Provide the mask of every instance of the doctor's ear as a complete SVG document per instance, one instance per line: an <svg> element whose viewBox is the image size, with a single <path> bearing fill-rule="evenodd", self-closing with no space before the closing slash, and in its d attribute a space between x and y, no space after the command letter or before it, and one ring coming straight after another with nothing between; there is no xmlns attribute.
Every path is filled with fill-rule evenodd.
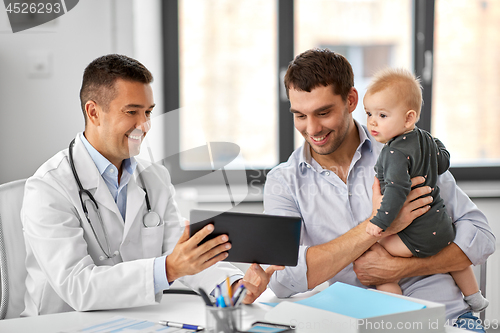
<svg viewBox="0 0 500 333"><path fill-rule="evenodd" d="M85 107L85 111L87 119L87 123L91 123L96 126L100 125L99 124L100 116L101 109L95 101L91 100L90 100L86 102Z"/></svg>

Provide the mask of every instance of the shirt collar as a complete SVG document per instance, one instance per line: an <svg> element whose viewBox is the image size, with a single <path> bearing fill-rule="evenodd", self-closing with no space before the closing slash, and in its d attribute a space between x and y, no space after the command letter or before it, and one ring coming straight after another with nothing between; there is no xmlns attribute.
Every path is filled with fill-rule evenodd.
<svg viewBox="0 0 500 333"><path fill-rule="evenodd" d="M358 121L354 120L356 127L357 125L360 141L360 145L358 146L358 150L359 150L364 146L365 146L372 151L373 147L372 141L373 139L368 133L368 132L367 128L359 123Z"/></svg>
<svg viewBox="0 0 500 333"><path fill-rule="evenodd" d="M310 146L307 141L304 141L303 145L298 150L302 149L302 152L298 151L299 160L298 161L299 168L301 172L304 172L306 168L311 168L310 163L312 159L312 157L310 151Z"/></svg>
<svg viewBox="0 0 500 333"><path fill-rule="evenodd" d="M108 168L113 164L94 148L86 138L83 132L81 134L81 140L95 164L101 175L103 175ZM131 158L125 159L122 164L122 171L127 171L131 175L133 174L137 165L137 161L132 156Z"/></svg>

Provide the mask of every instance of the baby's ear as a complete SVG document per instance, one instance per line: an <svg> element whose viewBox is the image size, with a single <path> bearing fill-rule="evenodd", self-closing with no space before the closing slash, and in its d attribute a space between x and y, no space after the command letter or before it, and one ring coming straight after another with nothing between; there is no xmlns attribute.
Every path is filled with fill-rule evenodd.
<svg viewBox="0 0 500 333"><path fill-rule="evenodd" d="M415 124L417 120L417 115L416 111L412 110L408 110L406 114L405 127L410 128L412 128Z"/></svg>

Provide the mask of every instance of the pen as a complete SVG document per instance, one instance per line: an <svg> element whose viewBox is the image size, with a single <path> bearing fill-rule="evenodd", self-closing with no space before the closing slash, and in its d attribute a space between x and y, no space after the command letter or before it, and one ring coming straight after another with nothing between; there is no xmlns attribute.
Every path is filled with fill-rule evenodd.
<svg viewBox="0 0 500 333"><path fill-rule="evenodd" d="M226 278L227 290L229 301L229 303L231 303L232 295L232 289L230 284L230 280L229 277Z"/></svg>
<svg viewBox="0 0 500 333"><path fill-rule="evenodd" d="M235 292L232 299L232 303L235 307L239 298L241 298L242 294L242 292L246 290L245 286L242 283ZM244 296L244 294L242 298L246 297ZM245 294L246 296L246 291Z"/></svg>
<svg viewBox="0 0 500 333"><path fill-rule="evenodd" d="M226 307L224 299L220 285L217 285L217 289L219 293L219 294L216 298L216 306L219 307Z"/></svg>
<svg viewBox="0 0 500 333"><path fill-rule="evenodd" d="M222 295L218 296L217 301L217 306L222 308L226 307L225 300L224 301L224 297L225 296Z"/></svg>
<svg viewBox="0 0 500 333"><path fill-rule="evenodd" d="M163 326L178 328L193 330L197 330L196 331L204 329L203 327L194 325L185 324L168 321L159 321L158 323Z"/></svg>
<svg viewBox="0 0 500 333"><path fill-rule="evenodd" d="M236 306L240 305L246 296L246 295L248 291L245 287L240 294L239 294L237 299L234 302L234 306Z"/></svg>
<svg viewBox="0 0 500 333"><path fill-rule="evenodd" d="M212 302L206 293L202 288L199 288L199 292L204 301L207 306L213 307L213 303Z"/></svg>

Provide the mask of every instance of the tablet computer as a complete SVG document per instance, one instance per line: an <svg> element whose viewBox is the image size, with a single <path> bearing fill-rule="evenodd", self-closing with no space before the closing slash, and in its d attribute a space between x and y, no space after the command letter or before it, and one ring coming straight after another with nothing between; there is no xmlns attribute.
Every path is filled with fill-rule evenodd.
<svg viewBox="0 0 500 333"><path fill-rule="evenodd" d="M232 245L225 260L233 262L252 263L291 266L297 266L301 227L301 217L281 216L262 214L214 211L204 210L190 210L190 236L194 234L210 223L214 225L214 231L203 240L206 241L222 234L227 234Z"/></svg>

